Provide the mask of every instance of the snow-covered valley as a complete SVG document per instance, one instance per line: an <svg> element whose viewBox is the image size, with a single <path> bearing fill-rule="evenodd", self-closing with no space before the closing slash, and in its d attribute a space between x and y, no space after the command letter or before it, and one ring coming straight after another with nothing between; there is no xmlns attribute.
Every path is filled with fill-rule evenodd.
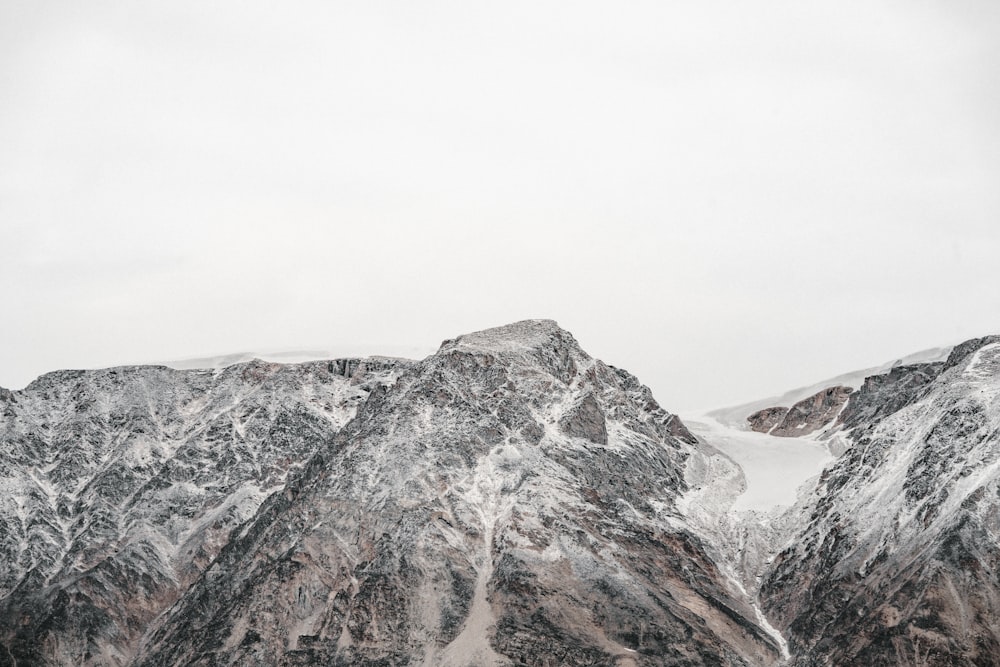
<svg viewBox="0 0 1000 667"><path fill-rule="evenodd" d="M681 417L692 432L732 459L742 470L746 484L745 490L738 495L732 507L732 511L755 510L769 513L779 507L789 508L796 502L798 489L821 473L824 467L835 460L826 443L814 437L795 438L774 436L726 425L707 414Z"/></svg>

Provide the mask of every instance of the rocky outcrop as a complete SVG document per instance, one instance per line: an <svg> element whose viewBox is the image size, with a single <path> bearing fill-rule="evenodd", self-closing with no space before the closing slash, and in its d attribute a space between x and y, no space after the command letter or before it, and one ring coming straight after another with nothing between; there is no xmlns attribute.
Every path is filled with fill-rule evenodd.
<svg viewBox="0 0 1000 667"><path fill-rule="evenodd" d="M783 420L788 413L789 408L780 406L776 406L763 409L753 413L747 417L747 422L752 431L764 433L768 433Z"/></svg>
<svg viewBox="0 0 1000 667"><path fill-rule="evenodd" d="M844 418L853 445L823 474L814 493L791 512L800 518L785 547L764 575L760 594L766 611L788 638L795 665L996 665L1000 651L1000 632L994 620L1000 616L1000 529L1000 339L980 339L958 347L948 363L894 368L883 376L871 377L853 397Z"/></svg>
<svg viewBox="0 0 1000 667"><path fill-rule="evenodd" d="M583 438L595 444L606 445L607 439L606 418L600 406L592 394L587 394L576 405L572 407L560 421L560 428L566 436Z"/></svg>
<svg viewBox="0 0 1000 667"><path fill-rule="evenodd" d="M180 664L481 665L770 665L781 657L774 638L760 626L751 602L684 522L675 501L687 488L682 471L699 449L671 435L670 418L635 378L586 355L569 334L548 321L531 321L460 337L402 375L394 386L371 396L354 420L311 460L283 493L273 495L253 522L247 523L150 638L137 664L151 667Z"/></svg>
<svg viewBox="0 0 1000 667"><path fill-rule="evenodd" d="M782 437L799 437L811 434L830 424L837 417L853 391L852 387L834 386L825 389L796 403L790 408L776 406L755 412L746 418L751 430Z"/></svg>
<svg viewBox="0 0 1000 667"><path fill-rule="evenodd" d="M922 396L944 368L944 362L929 363L894 367L887 373L867 377L859 390L852 396L837 420L837 426L846 429L873 424L914 402Z"/></svg>
<svg viewBox="0 0 1000 667"><path fill-rule="evenodd" d="M840 386L825 388L816 394L794 404L789 410L781 422L770 431L771 435L783 437L797 437L810 434L830 424L837 416L853 391L852 387Z"/></svg>

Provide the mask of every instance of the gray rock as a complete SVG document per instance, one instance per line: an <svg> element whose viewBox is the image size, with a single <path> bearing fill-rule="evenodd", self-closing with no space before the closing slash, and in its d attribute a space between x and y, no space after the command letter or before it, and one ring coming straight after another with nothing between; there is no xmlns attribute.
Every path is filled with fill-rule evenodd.
<svg viewBox="0 0 1000 667"><path fill-rule="evenodd" d="M799 401L789 408L779 406L766 408L753 413L746 418L751 430L782 437L799 437L811 434L831 424L838 415L853 391L852 387L840 386L832 386L824 389L813 395Z"/></svg>
<svg viewBox="0 0 1000 667"><path fill-rule="evenodd" d="M845 429L850 429L860 425L871 425L891 415L920 398L945 367L942 362L900 366L891 369L888 373L867 377L860 389L851 396L837 420L837 425Z"/></svg>
<svg viewBox="0 0 1000 667"><path fill-rule="evenodd" d="M604 414L596 400L592 394L587 394L560 420L560 427L563 433L572 437L583 438L597 444L607 445L607 433Z"/></svg>
<svg viewBox="0 0 1000 667"><path fill-rule="evenodd" d="M5 400L0 438L0 563L0 665L8 658L18 664L81 665L126 664L152 621L182 594L227 542L231 531L253 515L267 496L282 488L287 477L330 440L369 394L363 387L330 372L326 361L286 366L251 361L219 371L178 371L162 367L125 367L94 371L65 371L47 374ZM379 362L365 380L390 383L408 364L402 361L388 366Z"/></svg>

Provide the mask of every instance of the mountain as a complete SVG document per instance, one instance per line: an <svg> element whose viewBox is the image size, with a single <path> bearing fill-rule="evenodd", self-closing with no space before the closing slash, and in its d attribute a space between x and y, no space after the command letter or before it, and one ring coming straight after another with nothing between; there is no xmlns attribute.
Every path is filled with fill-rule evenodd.
<svg viewBox="0 0 1000 667"><path fill-rule="evenodd" d="M21 390L0 393L0 666L49 665L786 665L1000 665L1000 555L1000 337L986 337L788 393L781 401L764 400L683 420L661 408L635 376L588 356L570 334L549 320L531 320L457 337L421 361L369 357L281 365L253 360L211 370L180 370L154 366L51 373Z"/></svg>
<svg viewBox="0 0 1000 667"><path fill-rule="evenodd" d="M897 360L869 374L852 373L771 399L715 411L690 422L694 432L718 444L743 465L748 479L765 476L771 494L756 493L757 505L738 502L713 526L713 542L727 552L767 616L789 644L789 666L1000 665L1000 577L1000 336L990 336ZM812 479L793 467L791 453L807 457L818 446L840 456ZM785 490L783 505L760 503L760 498L775 498L774 488ZM768 457L770 448L783 458Z"/></svg>
<svg viewBox="0 0 1000 667"><path fill-rule="evenodd" d="M284 492L273 496L172 611L136 664L526 665L655 664L722 665L771 664L781 657L778 642L759 625L752 601L718 564L676 508L677 499L689 488L683 472L692 458L709 458L675 417L662 410L635 377L587 356L569 334L548 321L531 321L447 340L437 354L410 368L391 388L372 396L334 442L317 453Z"/></svg>
<svg viewBox="0 0 1000 667"><path fill-rule="evenodd" d="M282 366L253 360L218 371L178 371L163 367L124 367L98 371L61 371L43 376L21 391L0 392L0 626L0 664L120 665L128 662L148 624L179 597L214 558L234 528L253 516L265 498L283 487L288 475L301 467L314 451L334 436L373 389L389 383L412 362L388 359L364 359Z"/></svg>
<svg viewBox="0 0 1000 667"><path fill-rule="evenodd" d="M901 357L877 366L849 372L806 386L790 390L778 396L773 396L734 406L715 409L709 412L708 416L724 425L740 429L745 428L747 417L756 412L777 407L783 407L782 416L783 418L789 407L834 387L843 387L855 390L861 387L866 378L881 376L891 372L893 368L945 361L954 347L947 346L927 349Z"/></svg>
<svg viewBox="0 0 1000 667"><path fill-rule="evenodd" d="M823 473L811 494L791 511L796 517L796 529L789 533L787 545L762 575L761 604L787 637L797 665L1000 665L1000 477L1000 336L973 340L956 347L944 362L913 365L868 378L841 414L851 445L837 462Z"/></svg>

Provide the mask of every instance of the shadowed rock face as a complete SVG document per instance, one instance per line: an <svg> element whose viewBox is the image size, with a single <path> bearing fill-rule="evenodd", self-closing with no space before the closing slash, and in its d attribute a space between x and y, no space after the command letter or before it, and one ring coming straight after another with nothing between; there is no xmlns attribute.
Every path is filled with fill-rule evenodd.
<svg viewBox="0 0 1000 667"><path fill-rule="evenodd" d="M895 368L884 376L869 378L844 412L853 446L823 475L813 496L793 511L800 514L799 528L765 574L761 590L762 604L789 640L795 665L996 665L1000 659L1000 584L1000 379L1000 339L988 337L958 347L947 363Z"/></svg>
<svg viewBox="0 0 1000 667"><path fill-rule="evenodd" d="M595 444L606 445L607 441L606 418L599 404L592 394L587 394L577 405L570 409L560 422L560 427L563 433L570 437L583 438Z"/></svg>
<svg viewBox="0 0 1000 667"><path fill-rule="evenodd" d="M95 371L63 371L42 376L22 391L5 393L0 400L0 490L0 664L126 665L148 625L186 590L224 545L233 529L252 516L268 495L282 488L289 472L299 468L350 419L372 388L391 381L409 362L373 359L283 366L261 362L239 364L220 371L178 371L162 367L126 367Z"/></svg>
<svg viewBox="0 0 1000 667"><path fill-rule="evenodd" d="M354 421L311 459L301 475L268 501L254 521L245 525L152 637L137 664L150 666L183 664L478 665L766 665L778 660L777 646L758 625L748 600L721 570L675 509L676 498L686 490L682 466L699 451L670 434L671 416L652 404L648 390L629 376L585 355L569 334L547 321L520 323L447 341L438 353L402 375L393 387L371 396Z"/></svg>
<svg viewBox="0 0 1000 667"><path fill-rule="evenodd" d="M801 437L812 433L831 423L841 410L853 391L852 387L834 386L823 390L794 404L791 408L777 407L766 408L750 415L747 420L752 430L782 437Z"/></svg>
<svg viewBox="0 0 1000 667"><path fill-rule="evenodd" d="M928 385L936 379L944 367L944 363L929 363L895 367L885 374L867 377L859 390L852 396L837 420L839 426L848 429L858 426L869 425L889 416L918 399L928 389Z"/></svg>

